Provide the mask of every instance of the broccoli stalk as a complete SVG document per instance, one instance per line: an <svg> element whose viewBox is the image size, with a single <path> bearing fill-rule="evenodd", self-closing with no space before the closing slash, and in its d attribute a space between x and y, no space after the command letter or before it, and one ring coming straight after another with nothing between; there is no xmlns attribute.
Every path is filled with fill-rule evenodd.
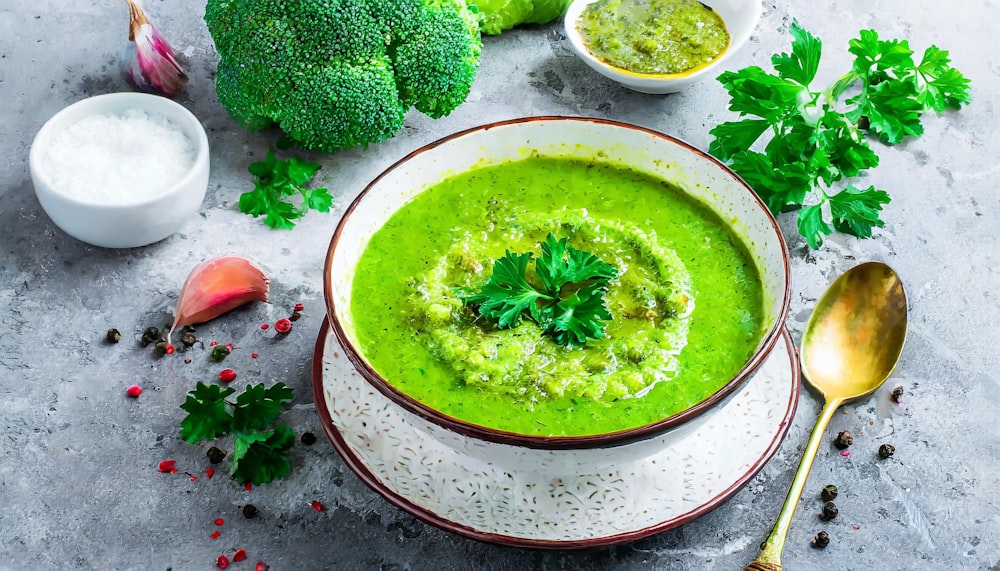
<svg viewBox="0 0 1000 571"><path fill-rule="evenodd" d="M207 0L205 19L220 57L216 77L218 100L240 124L253 131L276 125L304 148L329 152L386 141L402 128L405 114L412 107L436 119L448 114L466 100L477 71L482 47L477 9L461 0Z"/></svg>

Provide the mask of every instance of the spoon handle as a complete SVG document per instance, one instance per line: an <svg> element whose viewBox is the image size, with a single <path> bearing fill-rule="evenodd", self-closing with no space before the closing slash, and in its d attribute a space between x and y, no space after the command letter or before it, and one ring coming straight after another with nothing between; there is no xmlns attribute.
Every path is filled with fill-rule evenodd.
<svg viewBox="0 0 1000 571"><path fill-rule="evenodd" d="M757 558L746 567L743 571L778 571L782 570L781 561L781 555L796 507L804 489L811 467L823 438L826 427L841 403L841 399L833 399L826 402L813 430L777 520L770 534L761 547L761 551Z"/></svg>

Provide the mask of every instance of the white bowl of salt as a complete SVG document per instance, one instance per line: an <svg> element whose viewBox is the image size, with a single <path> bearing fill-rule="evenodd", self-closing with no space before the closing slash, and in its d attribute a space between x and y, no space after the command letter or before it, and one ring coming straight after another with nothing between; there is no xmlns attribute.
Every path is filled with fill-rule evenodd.
<svg viewBox="0 0 1000 571"><path fill-rule="evenodd" d="M68 234L84 242L108 248L125 248L142 246L159 241L174 233L196 214L205 196L209 173L209 153L207 136L199 120L183 106L163 97L141 93L116 93L87 98L64 108L43 125L34 139L29 156L30 171L36 194L44 210L56 225Z"/></svg>

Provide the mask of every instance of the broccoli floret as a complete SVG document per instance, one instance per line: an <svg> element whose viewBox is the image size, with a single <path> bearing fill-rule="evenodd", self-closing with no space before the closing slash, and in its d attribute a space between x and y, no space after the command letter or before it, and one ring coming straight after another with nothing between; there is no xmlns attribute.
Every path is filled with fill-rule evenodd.
<svg viewBox="0 0 1000 571"><path fill-rule="evenodd" d="M482 46L477 9L461 0L207 0L205 19L220 56L215 83L220 103L244 126L253 131L276 124L305 149L333 151L385 141L402 128L405 114L412 107L436 119L450 113L466 99L477 72Z"/></svg>
<svg viewBox="0 0 1000 571"><path fill-rule="evenodd" d="M545 24L563 16L572 0L475 0L482 17L480 29L486 35L496 35L506 30L522 24Z"/></svg>

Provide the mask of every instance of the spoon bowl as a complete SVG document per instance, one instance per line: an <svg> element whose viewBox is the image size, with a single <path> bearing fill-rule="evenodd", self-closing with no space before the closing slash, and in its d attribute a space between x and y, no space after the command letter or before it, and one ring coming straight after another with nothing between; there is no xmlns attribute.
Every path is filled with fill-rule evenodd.
<svg viewBox="0 0 1000 571"><path fill-rule="evenodd" d="M804 376L811 385L826 398L856 399L869 395L882 385L892 372L900 355L905 340L907 317L906 296L899 278L891 268L882 263L870 262L856 266L838 278L828 289L817 303L804 331L801 346L801 364Z"/></svg>
<svg viewBox="0 0 1000 571"><path fill-rule="evenodd" d="M840 404L870 395L888 379L898 361L905 339L908 313L906 295L898 275L887 265L877 262L867 262L851 268L831 284L818 301L803 333L800 354L803 377L826 401L811 435L779 516L757 559L748 565L745 571L781 571L781 554L797 503L800 498L827 425Z"/></svg>

